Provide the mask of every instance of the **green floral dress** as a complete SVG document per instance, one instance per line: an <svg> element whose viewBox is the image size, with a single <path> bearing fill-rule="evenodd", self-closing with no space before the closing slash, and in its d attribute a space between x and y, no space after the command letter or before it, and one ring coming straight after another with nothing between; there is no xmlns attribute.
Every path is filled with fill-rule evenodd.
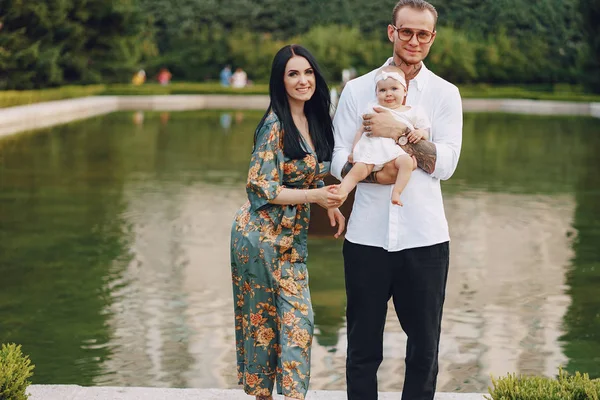
<svg viewBox="0 0 600 400"><path fill-rule="evenodd" d="M285 157L282 148L282 131L276 115L272 113L267 118L257 136L256 146L251 158L247 184L248 201L236 214L232 229L231 244L231 262L234 300L237 366L239 382L247 394L255 396L270 396L277 380L277 393L298 399L304 399L308 387L310 375L310 351L313 335L314 320L308 284L307 257L307 237L310 213L310 204L290 205L269 204L284 188L308 189L323 186L322 180L329 171L329 162L319 163L313 150L304 159L292 160Z"/></svg>

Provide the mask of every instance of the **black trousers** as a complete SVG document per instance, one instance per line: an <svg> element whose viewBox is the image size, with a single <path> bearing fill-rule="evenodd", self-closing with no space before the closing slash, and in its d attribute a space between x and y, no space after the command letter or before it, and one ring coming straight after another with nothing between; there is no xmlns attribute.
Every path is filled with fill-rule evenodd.
<svg viewBox="0 0 600 400"><path fill-rule="evenodd" d="M388 301L392 297L399 322L408 338L405 362L406 366L402 400L433 400L436 386L438 367L438 353L442 313L449 262L449 242L395 252L388 252L381 248L355 244L345 240L343 249L347 302L348 344L346 370L348 400L377 400L377 371L383 359L383 335Z"/></svg>

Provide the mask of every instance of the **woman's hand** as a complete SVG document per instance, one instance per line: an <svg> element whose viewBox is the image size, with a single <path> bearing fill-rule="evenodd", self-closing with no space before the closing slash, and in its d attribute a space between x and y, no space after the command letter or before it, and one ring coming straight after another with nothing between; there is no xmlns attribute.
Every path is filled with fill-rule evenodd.
<svg viewBox="0 0 600 400"><path fill-rule="evenodd" d="M396 141L406 129L407 125L399 121L388 111L380 107L374 107L375 112L366 114L363 115L363 125L364 131L368 133L369 136L392 138Z"/></svg>
<svg viewBox="0 0 600 400"><path fill-rule="evenodd" d="M338 228L337 232L334 235L335 238L338 238L343 232L345 228L345 218L338 208L331 208L327 210L327 214L329 218L332 227L336 227L335 226L337 222Z"/></svg>
<svg viewBox="0 0 600 400"><path fill-rule="evenodd" d="M310 193L309 200L312 203L316 203L322 207L327 209L340 207L347 198L347 194L338 193L339 185L329 185L316 189L312 189L308 192Z"/></svg>

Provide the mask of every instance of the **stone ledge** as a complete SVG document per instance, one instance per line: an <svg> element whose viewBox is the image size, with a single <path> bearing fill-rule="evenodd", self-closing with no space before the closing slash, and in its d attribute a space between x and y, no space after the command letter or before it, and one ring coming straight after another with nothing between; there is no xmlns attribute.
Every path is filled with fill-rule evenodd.
<svg viewBox="0 0 600 400"><path fill-rule="evenodd" d="M49 127L116 111L175 111L209 109L217 109L266 110L270 98L266 95L158 95L156 96L95 96L47 102L0 109L0 137L22 132ZM586 103L508 99L463 99L463 111L468 112L498 112L546 115L572 115L600 117L600 103Z"/></svg>
<svg viewBox="0 0 600 400"><path fill-rule="evenodd" d="M183 389L161 388L121 387L85 387L74 385L31 385L27 391L30 395L29 400L163 400L167 399L172 400L249 400L254 399L240 390L210 389ZM341 391L308 391L307 400L346 400L346 393ZM483 394L460 393L437 393L434 400L484 400ZM398 392L380 392L378 400L399 400L402 394ZM283 396L275 395L274 400L282 400Z"/></svg>

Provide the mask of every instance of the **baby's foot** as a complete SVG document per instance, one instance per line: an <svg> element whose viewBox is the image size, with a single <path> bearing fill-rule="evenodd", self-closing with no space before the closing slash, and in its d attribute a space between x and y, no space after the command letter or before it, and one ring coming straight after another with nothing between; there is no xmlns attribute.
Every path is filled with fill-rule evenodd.
<svg viewBox="0 0 600 400"><path fill-rule="evenodd" d="M392 204L398 205L399 206L403 206L403 204L400 199L401 193L402 192L398 192L394 191L393 190L391 200Z"/></svg>

